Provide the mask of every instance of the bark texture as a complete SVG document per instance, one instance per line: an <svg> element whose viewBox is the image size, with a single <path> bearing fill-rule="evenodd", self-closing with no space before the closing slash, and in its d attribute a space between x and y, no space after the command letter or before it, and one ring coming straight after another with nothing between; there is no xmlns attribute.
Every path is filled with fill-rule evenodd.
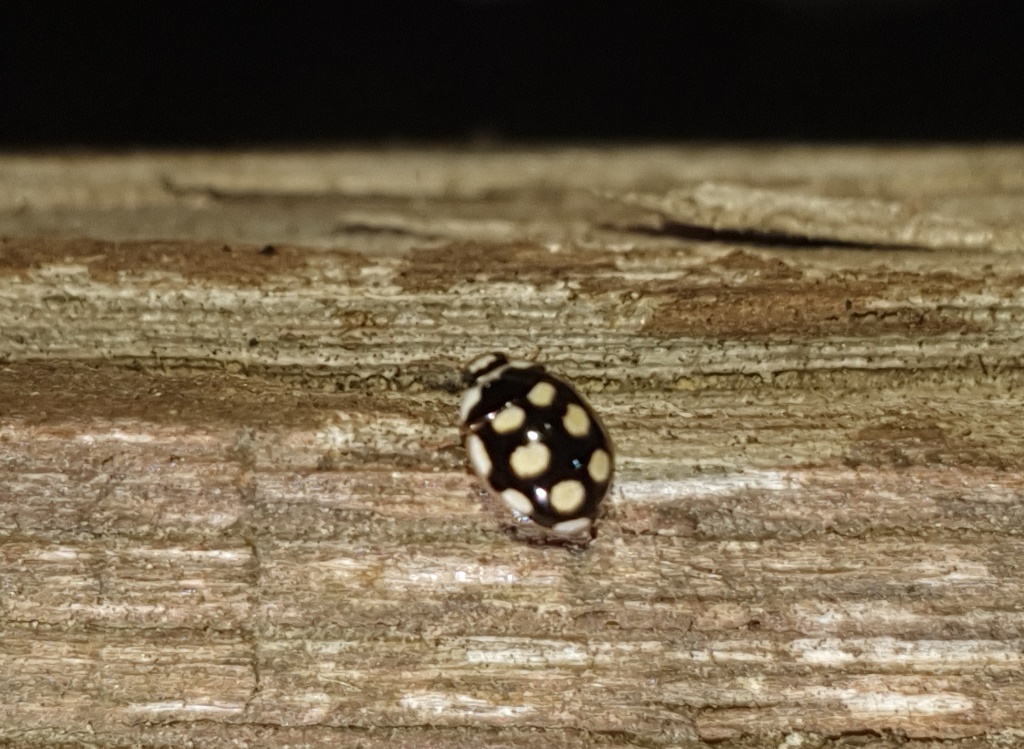
<svg viewBox="0 0 1024 749"><path fill-rule="evenodd" d="M1024 735L1024 421L1024 148L830 149L795 147L494 152L400 151L0 157L0 742L36 747L84 743L96 746L657 747L1011 746ZM454 422L459 363L491 349L537 359L576 383L602 415L618 446L618 476L595 542L583 551L514 543L468 473Z"/></svg>

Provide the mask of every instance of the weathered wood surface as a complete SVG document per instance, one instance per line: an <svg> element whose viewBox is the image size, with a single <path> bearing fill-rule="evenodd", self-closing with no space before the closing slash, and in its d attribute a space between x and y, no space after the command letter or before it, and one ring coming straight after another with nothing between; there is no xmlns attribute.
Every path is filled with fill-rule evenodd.
<svg viewBox="0 0 1024 749"><path fill-rule="evenodd" d="M1024 734L1023 420L1024 149L663 149L521 153L380 152L376 153L0 157L0 739L20 745L391 746L886 746L950 738L963 747L1010 746ZM619 476L596 542L582 552L517 545L504 535L465 468L454 423L456 365L492 348L537 356L576 381L603 415L619 446Z"/></svg>

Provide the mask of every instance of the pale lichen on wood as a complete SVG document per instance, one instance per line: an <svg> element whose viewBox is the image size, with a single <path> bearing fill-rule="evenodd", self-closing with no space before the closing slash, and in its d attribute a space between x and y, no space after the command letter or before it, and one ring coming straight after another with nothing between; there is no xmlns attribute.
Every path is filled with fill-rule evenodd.
<svg viewBox="0 0 1024 749"><path fill-rule="evenodd" d="M9 742L168 745L565 746L831 745L846 738L888 747L909 738L961 739L961 746L1011 746L1024 728L1021 646L1024 629L1021 385L1024 151L1013 149L659 149L501 153L390 152L0 158L0 736ZM605 419L619 450L618 478L594 544L579 552L514 544L482 503L457 441L454 389L460 362L492 348L540 358L581 387Z"/></svg>

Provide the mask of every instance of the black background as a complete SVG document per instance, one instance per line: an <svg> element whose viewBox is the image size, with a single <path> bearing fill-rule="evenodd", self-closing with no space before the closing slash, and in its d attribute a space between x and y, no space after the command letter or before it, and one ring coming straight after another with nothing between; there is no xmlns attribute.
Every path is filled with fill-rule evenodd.
<svg viewBox="0 0 1024 749"><path fill-rule="evenodd" d="M0 10L0 144L6 148L268 145L369 142L469 142L709 140L919 141L1020 139L1024 132L1024 2L970 2L955 0L709 0L705 2L564 2L536 0L473 0L409 2L199 4L173 2L125 5L28 3Z"/></svg>

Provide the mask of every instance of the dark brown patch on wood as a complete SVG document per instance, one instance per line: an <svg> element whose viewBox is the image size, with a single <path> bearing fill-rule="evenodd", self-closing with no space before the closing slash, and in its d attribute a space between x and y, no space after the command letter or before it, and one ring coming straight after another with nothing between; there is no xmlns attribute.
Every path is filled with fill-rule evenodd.
<svg viewBox="0 0 1024 749"><path fill-rule="evenodd" d="M92 279L104 282L116 282L121 274L132 275L155 271L173 273L191 280L211 280L226 284L253 285L273 276L293 273L307 269L311 256L326 255L340 264L358 268L366 263L358 253L346 251L323 251L283 245L231 245L217 242L139 241L112 242L89 239L76 239L0 238L0 275L22 275L27 271L57 264L85 265Z"/></svg>
<svg viewBox="0 0 1024 749"><path fill-rule="evenodd" d="M745 285L741 287L693 288L677 292L673 299L660 307L643 328L644 332L664 336L706 336L738 339L773 335L811 337L830 335L862 336L882 333L907 332L919 335L972 330L978 329L960 317L935 309L899 308L883 310L865 309L867 300L880 298L885 285L859 282L841 282L836 284L787 289L764 285Z"/></svg>
<svg viewBox="0 0 1024 749"><path fill-rule="evenodd" d="M978 444L969 438L951 434L945 429L930 421L916 422L910 418L889 423L867 427L858 431L843 458L843 463L850 467L869 466L875 468L909 468L913 466L961 466L975 468L992 468L1003 470L1011 467L1007 460L982 444Z"/></svg>
<svg viewBox="0 0 1024 749"><path fill-rule="evenodd" d="M900 333L917 336L982 330L983 326L965 316L953 302L960 293L980 291L984 282L947 273L923 275L878 271L866 273L842 272L817 280L783 263L752 262L745 253L735 253L707 265L712 269L751 270L750 278L734 277L716 286L706 272L697 271L676 282L659 281L649 285L648 293L668 295L668 301L658 307L644 326L642 331L659 336L707 336L720 338L859 336Z"/></svg>
<svg viewBox="0 0 1024 749"><path fill-rule="evenodd" d="M95 366L66 362L53 363L29 362L0 365L0 401L3 417L31 424L59 423L97 419L126 419L200 427L222 424L266 427L319 425L332 412L386 413L395 409L386 398L376 398L369 392L329 393L297 390L294 383L282 383L266 378L212 371L165 371L121 366Z"/></svg>
<svg viewBox="0 0 1024 749"><path fill-rule="evenodd" d="M767 257L762 255L736 250L721 258L712 261L707 265L729 271L748 272L763 280L797 280L803 278L804 273L778 257Z"/></svg>

